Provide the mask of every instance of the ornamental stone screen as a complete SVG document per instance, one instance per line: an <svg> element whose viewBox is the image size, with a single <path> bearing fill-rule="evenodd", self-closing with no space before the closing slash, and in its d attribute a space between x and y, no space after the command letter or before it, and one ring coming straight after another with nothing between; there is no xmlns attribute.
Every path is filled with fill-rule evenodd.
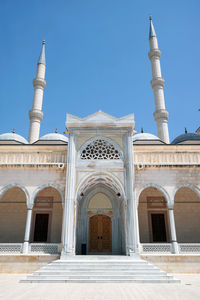
<svg viewBox="0 0 200 300"><path fill-rule="evenodd" d="M96 139L85 146L82 151L80 157L85 160L92 159L100 159L104 160L109 159L116 159L114 160L120 159L120 154L119 152L113 144L107 140L99 138L100 139Z"/></svg>

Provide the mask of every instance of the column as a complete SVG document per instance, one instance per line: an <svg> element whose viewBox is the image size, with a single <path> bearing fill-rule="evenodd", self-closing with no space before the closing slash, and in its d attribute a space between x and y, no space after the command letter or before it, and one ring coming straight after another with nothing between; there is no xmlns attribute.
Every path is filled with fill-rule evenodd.
<svg viewBox="0 0 200 300"><path fill-rule="evenodd" d="M126 153L125 163L126 169L125 179L126 195L127 204L126 215L126 254L130 256L132 256L138 253L137 243L136 238L137 234L136 215L136 201L134 191L134 169L133 154L132 133L128 132L124 140L125 141Z"/></svg>
<svg viewBox="0 0 200 300"><path fill-rule="evenodd" d="M169 217L170 227L171 239L172 253L174 254L178 254L179 252L179 247L177 242L176 231L175 225L174 212L173 205L168 205Z"/></svg>
<svg viewBox="0 0 200 300"><path fill-rule="evenodd" d="M75 255L75 235L76 229L75 231L76 226L75 203L75 188L76 176L75 165L76 159L75 138L73 134L74 133L70 133L69 137L67 167L66 184L65 205L64 209L63 230L63 249L61 255L61 259L63 259L67 256L71 255Z"/></svg>
<svg viewBox="0 0 200 300"><path fill-rule="evenodd" d="M137 202L136 207L136 246L138 250L138 252L141 252L142 249L141 248L140 240L139 225L138 210L138 205L139 205ZM135 194L135 198L136 200L136 196Z"/></svg>
<svg viewBox="0 0 200 300"><path fill-rule="evenodd" d="M25 232L24 241L23 248L22 252L25 254L27 254L29 251L29 244L30 236L31 226L32 214L32 210L33 206L29 206L31 207L28 207L27 212L26 225Z"/></svg>

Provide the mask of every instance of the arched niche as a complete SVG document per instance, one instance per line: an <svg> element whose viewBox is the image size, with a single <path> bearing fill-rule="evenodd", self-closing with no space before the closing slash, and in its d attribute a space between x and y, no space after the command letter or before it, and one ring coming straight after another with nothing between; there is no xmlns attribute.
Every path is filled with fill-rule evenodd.
<svg viewBox="0 0 200 300"><path fill-rule="evenodd" d="M27 196L23 189L18 186L11 186L9 187L5 187L4 191L1 195L0 204L0 243L23 243L24 239L26 220L27 210Z"/></svg>
<svg viewBox="0 0 200 300"><path fill-rule="evenodd" d="M167 199L166 194L163 189L156 186L152 186L148 185L141 190L138 197L138 217L139 225L140 243L165 243L170 241L169 230L168 214Z"/></svg>
<svg viewBox="0 0 200 300"><path fill-rule="evenodd" d="M176 229L177 239L178 243L200 243L200 195L197 188L191 185L181 185L176 191L174 198L174 213Z"/></svg>
<svg viewBox="0 0 200 300"><path fill-rule="evenodd" d="M124 253L125 249L125 232L124 228L125 224L124 211L124 206L122 203L122 199L111 189L106 186L101 184L97 184L90 189L85 191L81 198L79 198L76 217L77 222L76 239L76 254L82 254L83 244L86 248L86 253L89 254L89 230L90 218L96 215L104 215L110 218L112 225L112 254L120 254ZM100 254L106 254L104 253L97 253Z"/></svg>
<svg viewBox="0 0 200 300"><path fill-rule="evenodd" d="M97 209L95 210L101 209L108 210L112 210L112 205L111 201L107 195L101 192L98 192L91 198L88 204L88 210Z"/></svg>
<svg viewBox="0 0 200 300"><path fill-rule="evenodd" d="M63 213L62 200L62 196L58 190L54 187L49 185L47 186L43 186L38 188L34 194L33 203L34 201L33 210L31 232L31 236L30 238L31 242L40 243L44 242L51 243L61 243L62 221Z"/></svg>

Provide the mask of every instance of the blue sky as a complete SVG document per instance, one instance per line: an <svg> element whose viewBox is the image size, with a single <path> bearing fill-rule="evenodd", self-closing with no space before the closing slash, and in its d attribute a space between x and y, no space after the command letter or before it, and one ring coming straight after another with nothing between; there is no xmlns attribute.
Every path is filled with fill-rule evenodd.
<svg viewBox="0 0 200 300"><path fill-rule="evenodd" d="M134 112L137 132L143 127L145 132L156 134L156 125L153 118L154 106L153 92L150 85L150 81L152 77L150 62L148 58L149 45L148 41L149 25L149 17L151 13L158 38L159 46L162 53L161 60L162 74L166 82L165 89L165 101L169 114L169 131L171 140L183 132L186 126L189 132L194 132L200 125L200 68L200 0L187 1L173 0L164 1L148 0L87 0L27 1L0 0L0 11L1 44L0 53L0 80L1 84L0 93L0 133L9 132L15 127L17 133L27 138L29 125L28 112L32 105L33 93L32 81L35 76L37 60L40 53L42 40L46 39L46 57L47 63L46 76L47 86L44 93L43 109L44 117L42 122L40 135L55 131L56 127L61 134L65 129L65 123L66 113L84 117L100 109L117 117Z"/></svg>

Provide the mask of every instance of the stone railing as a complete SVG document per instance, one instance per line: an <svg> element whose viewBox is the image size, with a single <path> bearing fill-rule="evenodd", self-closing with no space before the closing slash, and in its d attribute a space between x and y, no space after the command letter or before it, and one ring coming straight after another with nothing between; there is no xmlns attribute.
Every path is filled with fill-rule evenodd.
<svg viewBox="0 0 200 300"><path fill-rule="evenodd" d="M22 252L22 248L23 244L21 243L0 243L0 254L18 254Z"/></svg>
<svg viewBox="0 0 200 300"><path fill-rule="evenodd" d="M171 253L171 244L169 243L155 243L157 244L151 243L143 243L145 244L140 244L141 252L144 253Z"/></svg>
<svg viewBox="0 0 200 300"><path fill-rule="evenodd" d="M145 150L143 151L139 150L135 150L134 153L134 162L138 167L142 169L143 166L154 165L167 165L165 166L172 165L199 165L200 163L200 151L198 150L193 151L191 150L162 150L164 151L156 150Z"/></svg>
<svg viewBox="0 0 200 300"><path fill-rule="evenodd" d="M32 243L30 244L29 245L29 253L33 253L46 254L56 254L60 253L60 244L52 243Z"/></svg>
<svg viewBox="0 0 200 300"><path fill-rule="evenodd" d="M179 246L179 251L181 254L186 253L191 253L195 254L196 253L200 253L200 243L180 243Z"/></svg>
<svg viewBox="0 0 200 300"><path fill-rule="evenodd" d="M143 243L145 244L140 244L140 249L141 253L147 253L151 254L164 253L168 254L171 253L172 248L170 243ZM200 254L200 243L180 243L178 245L180 255L181 254Z"/></svg>
<svg viewBox="0 0 200 300"><path fill-rule="evenodd" d="M29 254L59 254L60 252L60 247L61 247L59 243L33 243L29 244ZM18 254L22 253L23 247L23 243L0 243L0 254Z"/></svg>
<svg viewBox="0 0 200 300"><path fill-rule="evenodd" d="M67 159L67 151L37 151L28 151L24 152L10 151L9 152L1 150L0 153L0 165L56 165L61 166L66 163Z"/></svg>

